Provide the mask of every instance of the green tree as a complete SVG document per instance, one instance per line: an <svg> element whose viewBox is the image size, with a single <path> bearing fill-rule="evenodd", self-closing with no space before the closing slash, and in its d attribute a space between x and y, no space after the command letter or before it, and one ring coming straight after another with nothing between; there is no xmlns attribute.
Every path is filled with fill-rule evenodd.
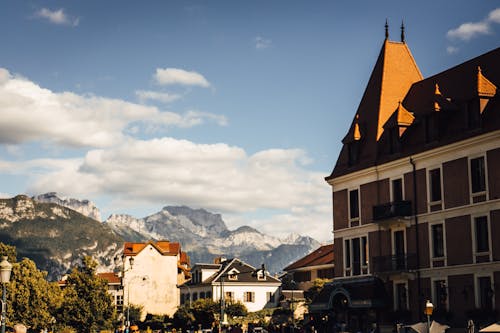
<svg viewBox="0 0 500 333"><path fill-rule="evenodd" d="M94 332L101 328L108 329L112 327L112 323L116 314L111 297L107 290L107 282L96 275L96 268L97 264L92 258L87 256L83 259L83 263L81 267L74 268L68 277L66 286L63 295L64 299L58 313L57 319L58 323L75 328L79 332L85 333Z"/></svg>
<svg viewBox="0 0 500 333"><path fill-rule="evenodd" d="M49 282L46 280L47 272L38 270L35 263L29 259L25 258L21 262L13 264L11 279L8 285L8 307L7 314L8 324L21 323L37 331L44 328L48 328L53 321L56 310L60 305L62 301L62 293L56 282Z"/></svg>
<svg viewBox="0 0 500 333"><path fill-rule="evenodd" d="M0 260L3 256L7 256L8 257L8 261L12 264L16 262L17 262L17 251L15 246L8 245L1 242L0 243Z"/></svg>
<svg viewBox="0 0 500 333"><path fill-rule="evenodd" d="M321 291L326 283L333 281L330 279L326 279L316 278L313 282L313 286L308 289L305 293L305 297L308 303L310 303Z"/></svg>
<svg viewBox="0 0 500 333"><path fill-rule="evenodd" d="M181 305L174 314L173 317L173 323L174 327L179 328L183 328L195 322L195 318L191 310L191 307L187 305Z"/></svg>
<svg viewBox="0 0 500 333"><path fill-rule="evenodd" d="M220 308L219 304L211 299L199 299L191 303L191 310L195 318L196 324L201 324L205 328L210 328L215 320L215 314L219 312Z"/></svg>
<svg viewBox="0 0 500 333"><path fill-rule="evenodd" d="M245 305L239 301L237 302L232 302L226 305L225 312L226 312L228 316L233 317L240 316L245 316L249 313Z"/></svg>

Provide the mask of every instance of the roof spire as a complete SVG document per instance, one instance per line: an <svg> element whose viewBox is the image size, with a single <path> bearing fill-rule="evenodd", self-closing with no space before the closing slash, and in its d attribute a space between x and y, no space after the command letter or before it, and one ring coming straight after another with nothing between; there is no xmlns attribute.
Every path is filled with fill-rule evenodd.
<svg viewBox="0 0 500 333"><path fill-rule="evenodd" d="M388 21L386 17L385 28L385 39L387 40L389 36L388 27L389 27L388 25Z"/></svg>
<svg viewBox="0 0 500 333"><path fill-rule="evenodd" d="M405 43L405 29L403 20L402 19L401 30L401 42L404 43Z"/></svg>

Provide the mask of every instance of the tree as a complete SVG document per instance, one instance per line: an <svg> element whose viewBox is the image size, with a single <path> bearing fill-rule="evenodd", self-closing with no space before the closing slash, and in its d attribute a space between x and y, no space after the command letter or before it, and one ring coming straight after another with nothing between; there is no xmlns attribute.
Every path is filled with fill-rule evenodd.
<svg viewBox="0 0 500 333"><path fill-rule="evenodd" d="M8 285L8 308L7 317L9 325L16 323L22 323L34 330L38 331L49 326L53 321L56 310L60 305L62 301L62 293L56 282L49 282L46 280L47 272L38 270L35 263L29 259L25 258L20 262L13 264L11 279Z"/></svg>
<svg viewBox="0 0 500 333"><path fill-rule="evenodd" d="M208 328L212 326L212 324L215 320L215 314L220 310L219 304L211 299L206 298L204 299L199 299L191 303L191 310L195 318L197 324L201 324L203 328Z"/></svg>
<svg viewBox="0 0 500 333"><path fill-rule="evenodd" d="M331 281L333 280L329 279L316 278L313 282L313 286L306 291L305 295L306 299L309 304L321 291L326 283Z"/></svg>
<svg viewBox="0 0 500 333"><path fill-rule="evenodd" d="M59 323L75 328L79 332L96 332L99 328L104 328L108 329L112 327L112 322L116 314L111 297L107 290L107 282L103 279L97 276L95 271L98 264L92 258L87 256L83 259L83 263L81 267L74 268L68 277L66 286L63 293L64 299L57 317Z"/></svg>
<svg viewBox="0 0 500 333"><path fill-rule="evenodd" d="M12 264L15 264L13 263L17 262L17 251L15 246L8 245L1 242L0 243L0 260L1 258L1 257L6 256L8 257L8 261Z"/></svg>
<svg viewBox="0 0 500 333"><path fill-rule="evenodd" d="M191 310L190 306L186 305L181 305L183 306L179 306L173 317L173 323L174 327L181 328L187 327L187 326L192 324L195 322L195 318Z"/></svg>
<svg viewBox="0 0 500 333"><path fill-rule="evenodd" d="M225 312L231 317L242 316L246 316L248 312L248 311L245 305L239 301L237 302L232 302L226 305Z"/></svg>

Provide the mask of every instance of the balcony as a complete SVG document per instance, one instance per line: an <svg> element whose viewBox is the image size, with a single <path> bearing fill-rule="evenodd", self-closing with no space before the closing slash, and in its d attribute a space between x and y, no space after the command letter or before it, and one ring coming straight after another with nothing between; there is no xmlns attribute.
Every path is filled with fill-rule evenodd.
<svg viewBox="0 0 500 333"><path fill-rule="evenodd" d="M408 272L417 269L417 262L416 253L412 253L410 254L393 255L381 256L373 257L373 270L375 274L381 274Z"/></svg>
<svg viewBox="0 0 500 333"><path fill-rule="evenodd" d="M379 221L383 220L396 218L401 217L407 217L412 215L412 206L411 201L406 200L402 201L397 201L383 204L379 205L373 206L373 221Z"/></svg>

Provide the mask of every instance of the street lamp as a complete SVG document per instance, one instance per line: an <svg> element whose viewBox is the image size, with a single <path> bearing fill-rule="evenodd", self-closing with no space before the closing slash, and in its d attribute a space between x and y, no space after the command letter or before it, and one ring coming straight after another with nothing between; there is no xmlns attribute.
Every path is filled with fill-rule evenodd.
<svg viewBox="0 0 500 333"><path fill-rule="evenodd" d="M12 264L7 261L8 257L7 256L3 256L2 260L0 263L0 281L2 284L3 289L2 294L2 301L1 326L1 333L5 333L6 315L6 283L10 282L10 277L12 269Z"/></svg>
<svg viewBox="0 0 500 333"><path fill-rule="evenodd" d="M434 306L433 305L430 301L431 300L427 300L425 307L425 313L427 316L427 328L428 333L430 333L430 316L432 315Z"/></svg>
<svg viewBox="0 0 500 333"><path fill-rule="evenodd" d="M122 309L121 313L122 329L124 326L125 315L124 298L125 295L124 290L124 275L125 273L133 268L134 261L134 257L128 257L129 259L129 266L126 270L126 267L125 269L127 256L126 257L123 253L120 257L115 255L114 260L115 265L117 265L121 263L120 285L120 289L122 290Z"/></svg>

